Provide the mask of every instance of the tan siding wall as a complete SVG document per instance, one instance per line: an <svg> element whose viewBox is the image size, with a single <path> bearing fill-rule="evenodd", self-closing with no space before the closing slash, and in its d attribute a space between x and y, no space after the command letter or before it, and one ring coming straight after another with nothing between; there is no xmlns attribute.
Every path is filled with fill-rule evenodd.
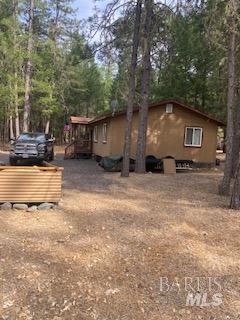
<svg viewBox="0 0 240 320"><path fill-rule="evenodd" d="M124 140L125 130L125 126L126 120L125 116L120 116L113 119L112 118L111 125L111 155L116 155L123 154Z"/></svg>
<svg viewBox="0 0 240 320"><path fill-rule="evenodd" d="M98 142L94 142L93 140L93 153L100 156L107 156L111 154L111 136L112 138L111 129L111 122L109 121L105 121L97 124L98 128ZM107 123L107 142L105 143L101 142L103 141L103 124L106 123Z"/></svg>
<svg viewBox="0 0 240 320"><path fill-rule="evenodd" d="M193 160L197 162L209 163L215 161L217 136L217 124L214 122L202 116L198 115L179 106L174 105L173 112L172 114L166 114L164 106L160 107L155 107L149 110L147 141L147 149L146 153L149 155L153 155L159 158L170 155L175 157L177 159L186 159ZM103 153L103 146L95 153L101 155L109 155L122 154L124 140L125 116L120 116L111 120L111 126L108 132L111 138ZM196 127L203 127L203 139L201 148L193 147L184 147L185 126ZM134 113L133 119L132 142L132 151L131 155L134 159L136 152L136 148L138 121L138 114Z"/></svg>
<svg viewBox="0 0 240 320"><path fill-rule="evenodd" d="M216 157L217 129L217 125L213 122L192 112L178 106L174 106L173 113L169 114L165 113L165 108L163 107L152 109L149 113L148 123L152 124L148 126L147 147L147 154L152 154L161 157L169 155L173 156L177 159L190 159L199 162L214 162ZM203 135L202 146L201 148L195 147L184 147L185 129L187 126L192 127L199 127L203 128Z"/></svg>

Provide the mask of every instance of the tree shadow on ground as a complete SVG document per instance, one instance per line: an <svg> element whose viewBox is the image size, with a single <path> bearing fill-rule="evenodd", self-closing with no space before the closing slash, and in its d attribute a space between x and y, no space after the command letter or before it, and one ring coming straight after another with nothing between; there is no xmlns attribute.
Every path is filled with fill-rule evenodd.
<svg viewBox="0 0 240 320"><path fill-rule="evenodd" d="M186 175L182 177L178 176L133 175L130 179L120 179L118 174L108 174L97 167L95 163L79 161L80 166L66 162L64 193L63 202L58 210L31 213L15 212L3 212L0 217L0 241L1 265L0 274L2 286L0 312L2 318L48 320L56 319L141 320L196 319L197 315L203 318L229 316L236 317L239 285L239 234L237 226L238 217L221 208L218 202L219 197L207 191L216 189L219 177ZM216 308L187 308L185 288L160 291L160 277L167 277L172 282L176 276L182 282L185 277L218 277L223 288L224 304Z"/></svg>

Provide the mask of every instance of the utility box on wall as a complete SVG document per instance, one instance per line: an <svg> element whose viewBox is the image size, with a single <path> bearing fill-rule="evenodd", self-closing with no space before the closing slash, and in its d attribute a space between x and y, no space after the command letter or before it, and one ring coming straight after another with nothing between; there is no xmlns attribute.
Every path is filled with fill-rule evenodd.
<svg viewBox="0 0 240 320"><path fill-rule="evenodd" d="M164 174L176 174L176 164L175 159L167 158L165 159L163 159L163 168Z"/></svg>

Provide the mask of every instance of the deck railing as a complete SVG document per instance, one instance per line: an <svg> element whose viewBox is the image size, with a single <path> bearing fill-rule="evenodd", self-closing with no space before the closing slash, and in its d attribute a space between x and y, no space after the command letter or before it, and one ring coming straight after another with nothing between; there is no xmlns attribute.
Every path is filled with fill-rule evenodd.
<svg viewBox="0 0 240 320"><path fill-rule="evenodd" d="M65 158L74 158L75 142L74 140L73 142L72 142L65 147Z"/></svg>
<svg viewBox="0 0 240 320"><path fill-rule="evenodd" d="M74 158L80 155L89 154L93 153L92 152L92 142L91 140L81 139L82 140L77 140L70 143L65 149L65 158Z"/></svg>

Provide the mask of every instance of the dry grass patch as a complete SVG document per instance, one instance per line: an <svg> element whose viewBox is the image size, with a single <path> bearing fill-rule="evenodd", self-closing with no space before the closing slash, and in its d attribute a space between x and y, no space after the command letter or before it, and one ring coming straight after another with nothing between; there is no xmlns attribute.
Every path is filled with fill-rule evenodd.
<svg viewBox="0 0 240 320"><path fill-rule="evenodd" d="M87 320L91 319L104 320L130 320L215 319L226 319L237 320L240 312L239 307L240 244L239 229L239 213L227 209L228 199L219 197L217 193L217 186L221 176L221 172L210 172L179 174L172 176L154 174L138 175L132 174L129 179L121 179L118 174L105 173L92 161L64 160L64 198L58 210L49 212L22 213L16 212L1 212L0 219L0 279L2 284L0 296L0 319L20 319L49 320L66 319ZM217 277L222 285L223 303L217 307L186 307L186 291L160 292L160 280L161 276L173 281L177 276L181 282L186 277L198 278Z"/></svg>

